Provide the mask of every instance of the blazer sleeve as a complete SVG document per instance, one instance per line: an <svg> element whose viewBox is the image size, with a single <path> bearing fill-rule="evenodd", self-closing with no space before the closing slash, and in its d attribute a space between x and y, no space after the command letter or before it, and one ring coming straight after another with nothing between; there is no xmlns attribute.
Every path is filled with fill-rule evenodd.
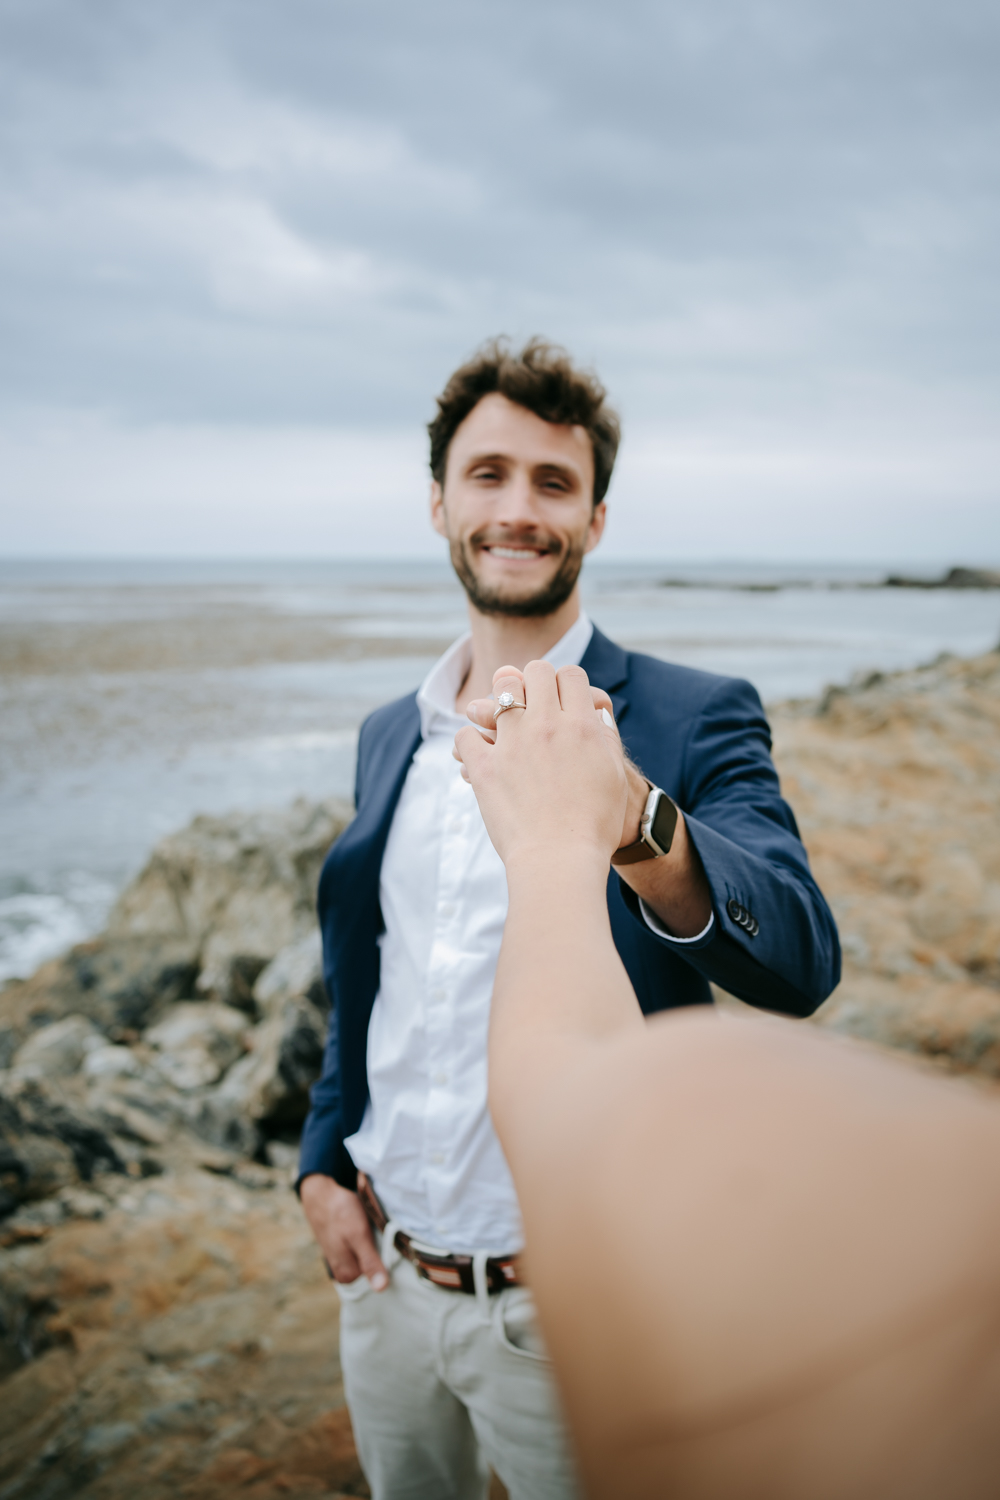
<svg viewBox="0 0 1000 1500"><path fill-rule="evenodd" d="M340 1067L338 1000L332 966L327 924L324 920L321 877L319 903L323 953L324 982L330 1004L327 1036L321 1075L310 1091L310 1110L305 1122L301 1139L298 1172L295 1184L296 1193L304 1176L316 1173L333 1177L345 1187L356 1189L357 1171L344 1145ZM356 810L361 798L366 724L359 735L354 798Z"/></svg>
<svg viewBox="0 0 1000 1500"><path fill-rule="evenodd" d="M727 992L757 1006L798 1016L810 1015L839 983L841 958L835 922L810 870L793 813L782 796L771 754L770 732L759 697L749 683L725 678L710 696L692 726L685 750L678 800L710 886L715 922L699 942L680 944L653 933L641 916L637 895L622 881L621 890L626 906L646 932ZM743 912L756 922L737 921Z"/></svg>

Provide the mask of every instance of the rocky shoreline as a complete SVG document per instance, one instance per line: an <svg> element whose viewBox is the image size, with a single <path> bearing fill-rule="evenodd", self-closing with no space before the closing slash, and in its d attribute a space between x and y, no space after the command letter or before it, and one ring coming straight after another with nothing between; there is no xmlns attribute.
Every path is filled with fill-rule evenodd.
<svg viewBox="0 0 1000 1500"><path fill-rule="evenodd" d="M350 816L347 804L298 802L286 810L197 820L158 846L144 871L120 897L104 934L0 992L0 1499L241 1494L253 1497L366 1494L347 1421L337 1359L337 1305L288 1184L309 1086L318 1069L327 1019L312 902L321 859ZM780 705L772 714L776 757L816 871L841 923L845 978L816 1021L996 1086L1000 1061L1000 652L970 660L944 659L919 671L867 677L816 702Z"/></svg>

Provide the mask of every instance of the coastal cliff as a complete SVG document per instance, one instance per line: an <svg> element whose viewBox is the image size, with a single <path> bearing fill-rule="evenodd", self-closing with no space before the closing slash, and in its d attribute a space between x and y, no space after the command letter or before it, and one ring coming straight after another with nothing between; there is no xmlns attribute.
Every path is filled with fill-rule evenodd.
<svg viewBox="0 0 1000 1500"><path fill-rule="evenodd" d="M337 1303L289 1185L308 1089L320 1066L326 1011L313 913L314 886L324 854L351 814L344 803L298 803L283 811L197 820L158 846L144 871L122 895L103 934L0 992L0 1500L104 1497L358 1495L367 1493L353 1448L337 1361ZM779 705L771 711L778 765L817 875L841 926L844 980L814 1021L996 1087L1000 1071L1000 652L971 660L945 659L915 672L871 676L814 701Z"/></svg>

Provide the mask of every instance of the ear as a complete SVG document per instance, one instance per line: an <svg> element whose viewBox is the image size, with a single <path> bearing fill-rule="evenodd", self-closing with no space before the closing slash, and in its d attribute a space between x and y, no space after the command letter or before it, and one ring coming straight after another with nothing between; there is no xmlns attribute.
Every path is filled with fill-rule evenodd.
<svg viewBox="0 0 1000 1500"><path fill-rule="evenodd" d="M584 550L587 554L596 547L602 537L606 521L606 504L603 500L594 509L587 536Z"/></svg>
<svg viewBox="0 0 1000 1500"><path fill-rule="evenodd" d="M430 491L430 511L432 526L438 534L444 537L448 536L446 515L444 505L444 498L441 485L436 480L432 480Z"/></svg>

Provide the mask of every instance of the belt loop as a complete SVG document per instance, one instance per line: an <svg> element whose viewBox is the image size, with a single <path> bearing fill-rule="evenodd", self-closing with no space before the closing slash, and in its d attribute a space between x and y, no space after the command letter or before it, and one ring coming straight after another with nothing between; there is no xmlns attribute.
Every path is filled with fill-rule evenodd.
<svg viewBox="0 0 1000 1500"><path fill-rule="evenodd" d="M381 1233L380 1255L388 1273L402 1257L396 1243L396 1235L399 1227L394 1220L389 1219Z"/></svg>
<svg viewBox="0 0 1000 1500"><path fill-rule="evenodd" d="M481 1321L485 1324L489 1324L491 1320L491 1312L487 1266L490 1254L486 1251L481 1250L473 1252L472 1261L473 1280L477 1305Z"/></svg>

